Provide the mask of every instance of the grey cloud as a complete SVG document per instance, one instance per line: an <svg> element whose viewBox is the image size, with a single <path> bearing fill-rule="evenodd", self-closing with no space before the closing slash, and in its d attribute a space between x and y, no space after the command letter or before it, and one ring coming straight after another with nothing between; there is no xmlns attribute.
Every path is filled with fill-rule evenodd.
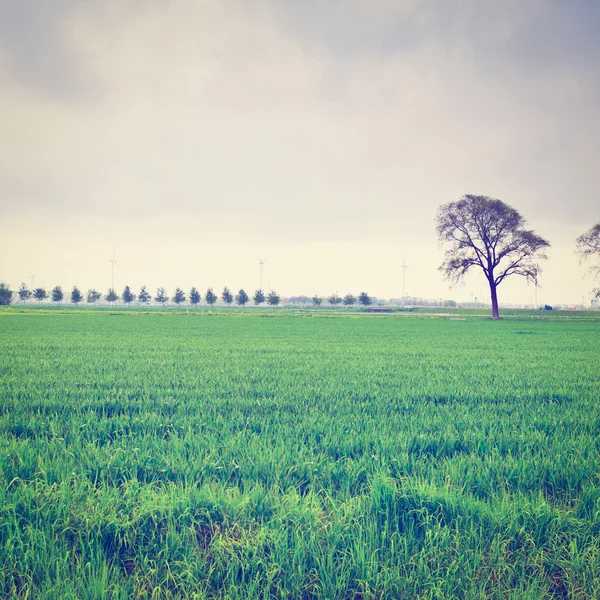
<svg viewBox="0 0 600 600"><path fill-rule="evenodd" d="M307 50L318 50L320 45L333 54L349 61L364 53L377 53L384 54L410 50L420 45L422 41L413 25L412 18L416 11L413 1L390 3L378 7L377 2L332 0L327 2L312 0L298 2L287 0L281 0L271 5L281 24L292 33Z"/></svg>
<svg viewBox="0 0 600 600"><path fill-rule="evenodd" d="M596 66L600 53L600 4L594 0L438 0L382 2L332 0L326 3L315 0L300 2L282 0L275 4L281 24L308 49L318 48L351 62L360 56L375 54L382 57L413 52L431 42L447 53L452 53L457 46L470 47L475 61L484 69L493 72L515 67L536 69L559 63Z"/></svg>
<svg viewBox="0 0 600 600"><path fill-rule="evenodd" d="M21 85L37 89L65 101L72 101L82 98L88 98L98 90L81 65L80 58L69 46L65 35L64 24L78 4L75 0L0 0L0 51L5 57L6 63L11 74Z"/></svg>

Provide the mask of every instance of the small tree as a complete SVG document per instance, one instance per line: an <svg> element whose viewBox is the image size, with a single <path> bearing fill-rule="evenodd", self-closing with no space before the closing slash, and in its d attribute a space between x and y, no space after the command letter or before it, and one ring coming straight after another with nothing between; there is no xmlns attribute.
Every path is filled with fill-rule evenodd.
<svg viewBox="0 0 600 600"><path fill-rule="evenodd" d="M356 300L356 298L351 294L347 294L343 299L343 304L346 306L351 306L355 304Z"/></svg>
<svg viewBox="0 0 600 600"><path fill-rule="evenodd" d="M169 299L166 295L166 291L164 287L160 287L157 289L157 293L154 299L159 304L164 307L165 303L167 303Z"/></svg>
<svg viewBox="0 0 600 600"><path fill-rule="evenodd" d="M576 250L582 261L591 261L590 268L591 273L596 277L600 276L600 221L589 230L577 238L576 243ZM592 291L596 297L600 297L600 287Z"/></svg>
<svg viewBox="0 0 600 600"><path fill-rule="evenodd" d="M130 288L130 286L126 285L122 293L121 298L125 304L129 305L134 301L136 296L132 292Z"/></svg>
<svg viewBox="0 0 600 600"><path fill-rule="evenodd" d="M195 286L191 288L189 296L190 298L190 302L193 306L197 306L201 301L201 295Z"/></svg>
<svg viewBox="0 0 600 600"><path fill-rule="evenodd" d="M323 300L319 297L316 294L312 299L312 304L315 306L319 306L321 305Z"/></svg>
<svg viewBox="0 0 600 600"><path fill-rule="evenodd" d="M279 305L280 301L280 297L275 291L271 290L268 295L267 297L267 301L270 306L275 306Z"/></svg>
<svg viewBox="0 0 600 600"><path fill-rule="evenodd" d="M328 303L334 306L338 305L342 302L342 298L336 293L334 293L327 299Z"/></svg>
<svg viewBox="0 0 600 600"><path fill-rule="evenodd" d="M225 304L230 305L233 301L233 296L231 292L228 288L229 287L224 287L221 297L221 298Z"/></svg>
<svg viewBox="0 0 600 600"><path fill-rule="evenodd" d="M73 304L77 305L83 300L83 296L80 290L75 286L74 286L71 293L70 299Z"/></svg>
<svg viewBox="0 0 600 600"><path fill-rule="evenodd" d="M173 300L177 306L186 301L186 296L184 292L180 288L176 288L176 289L174 293Z"/></svg>
<svg viewBox="0 0 600 600"><path fill-rule="evenodd" d="M151 298L151 296L147 289L145 285L144 284L140 290L138 297L139 302L143 304L148 304Z"/></svg>
<svg viewBox="0 0 600 600"><path fill-rule="evenodd" d="M118 299L118 296L114 289L110 288L105 296L106 301L110 302L112 306Z"/></svg>
<svg viewBox="0 0 600 600"><path fill-rule="evenodd" d="M40 303L48 297L48 295L45 289L46 288L39 287L33 290L33 297Z"/></svg>
<svg viewBox="0 0 600 600"><path fill-rule="evenodd" d="M22 301L26 303L29 298L31 298L32 294L31 290L29 290L25 283L22 283L20 288L18 292L19 298Z"/></svg>
<svg viewBox="0 0 600 600"><path fill-rule="evenodd" d="M88 290L87 295L87 302L90 303L95 303L99 301L102 295L101 293L92 288Z"/></svg>
<svg viewBox="0 0 600 600"><path fill-rule="evenodd" d="M518 211L499 200L487 197L467 194L458 201L443 205L439 208L436 220L436 226L439 242L448 245L443 263L439 268L450 281L457 283L474 267L481 270L484 274L489 286L492 305L492 319L499 319L497 288L507 277L518 275L536 283L540 270L538 261L546 258L545 250L551 245L531 230L525 229L526 221Z"/></svg>
<svg viewBox="0 0 600 600"><path fill-rule="evenodd" d="M372 300L366 292L361 292L358 298L359 303L364 306L369 306L372 302Z"/></svg>
<svg viewBox="0 0 600 600"><path fill-rule="evenodd" d="M253 298L255 306L256 305L261 305L265 300L265 296L262 290L256 290Z"/></svg>
<svg viewBox="0 0 600 600"><path fill-rule="evenodd" d="M55 286L51 292L51 300L57 304L58 305L63 300L64 296L63 290L62 290L61 286Z"/></svg>
<svg viewBox="0 0 600 600"><path fill-rule="evenodd" d="M249 298L247 294L244 289L240 289L238 293L235 298L236 302L239 306L245 306L245 305L249 300Z"/></svg>
<svg viewBox="0 0 600 600"><path fill-rule="evenodd" d="M2 282L0 285L0 305L9 305L12 301L13 291L11 291L8 284Z"/></svg>
<svg viewBox="0 0 600 600"><path fill-rule="evenodd" d="M218 299L212 288L208 288L208 289L205 294L205 302L212 308Z"/></svg>

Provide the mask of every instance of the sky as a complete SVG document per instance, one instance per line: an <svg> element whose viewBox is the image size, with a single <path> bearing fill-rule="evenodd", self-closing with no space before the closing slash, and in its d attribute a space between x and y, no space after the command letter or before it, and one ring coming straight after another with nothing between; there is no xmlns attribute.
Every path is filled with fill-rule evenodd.
<svg viewBox="0 0 600 600"><path fill-rule="evenodd" d="M287 295L367 292L383 299L403 296L403 260L406 264L404 287L407 296L464 300L489 297L481 273L470 275L462 286L450 287L438 270L444 256L434 230L438 207L471 193L498 198L520 211L532 229L552 244L538 289L538 302L588 305L595 283L574 253L574 239L600 220L600 35L600 3L595 0L113 0L0 0L0 237L0 279L17 289L20 284L106 289L111 286L111 258L116 257L115 287L181 288L254 290L260 286L259 258L265 259L263 287ZM499 286L500 303L529 304L535 287L514 277Z"/></svg>

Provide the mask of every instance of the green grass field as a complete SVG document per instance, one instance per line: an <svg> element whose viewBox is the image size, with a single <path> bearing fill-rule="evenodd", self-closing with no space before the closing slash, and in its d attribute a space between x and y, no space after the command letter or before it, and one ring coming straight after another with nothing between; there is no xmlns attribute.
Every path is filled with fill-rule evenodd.
<svg viewBox="0 0 600 600"><path fill-rule="evenodd" d="M411 316L298 316L255 311L191 315L120 311L58 312L0 310L0 596L22 598L291 598L295 599L438 598L600 598L600 318L506 319L496 323L480 317L426 318Z"/></svg>

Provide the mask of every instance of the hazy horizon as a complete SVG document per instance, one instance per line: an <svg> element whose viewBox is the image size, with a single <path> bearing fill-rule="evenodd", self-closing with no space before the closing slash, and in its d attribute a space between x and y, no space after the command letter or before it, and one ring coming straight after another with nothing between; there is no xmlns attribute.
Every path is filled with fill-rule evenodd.
<svg viewBox="0 0 600 600"><path fill-rule="evenodd" d="M461 287L450 288L437 269L444 256L434 233L437 208L470 192L498 198L520 211L532 229L552 244L538 290L538 303L588 305L595 283L575 254L575 238L600 220L597 159L600 154L600 38L600 4L587 0L476 1L458 0L255 2L203 0L180 3L117 1L95 3L0 0L0 230L6 249L0 260L0 278L16 290L34 274L36 286L107 290L111 284L111 257L116 254L115 287L119 293L127 283L136 294L144 283L153 295L159 285L171 292L176 286L253 291L259 287L258 257L266 258L263 287L285 296L361 292L384 298L402 297L402 261L407 260L406 293L411 297L490 300L483 275L474 272ZM499 287L499 303L529 304L535 289L520 278L511 278Z"/></svg>

